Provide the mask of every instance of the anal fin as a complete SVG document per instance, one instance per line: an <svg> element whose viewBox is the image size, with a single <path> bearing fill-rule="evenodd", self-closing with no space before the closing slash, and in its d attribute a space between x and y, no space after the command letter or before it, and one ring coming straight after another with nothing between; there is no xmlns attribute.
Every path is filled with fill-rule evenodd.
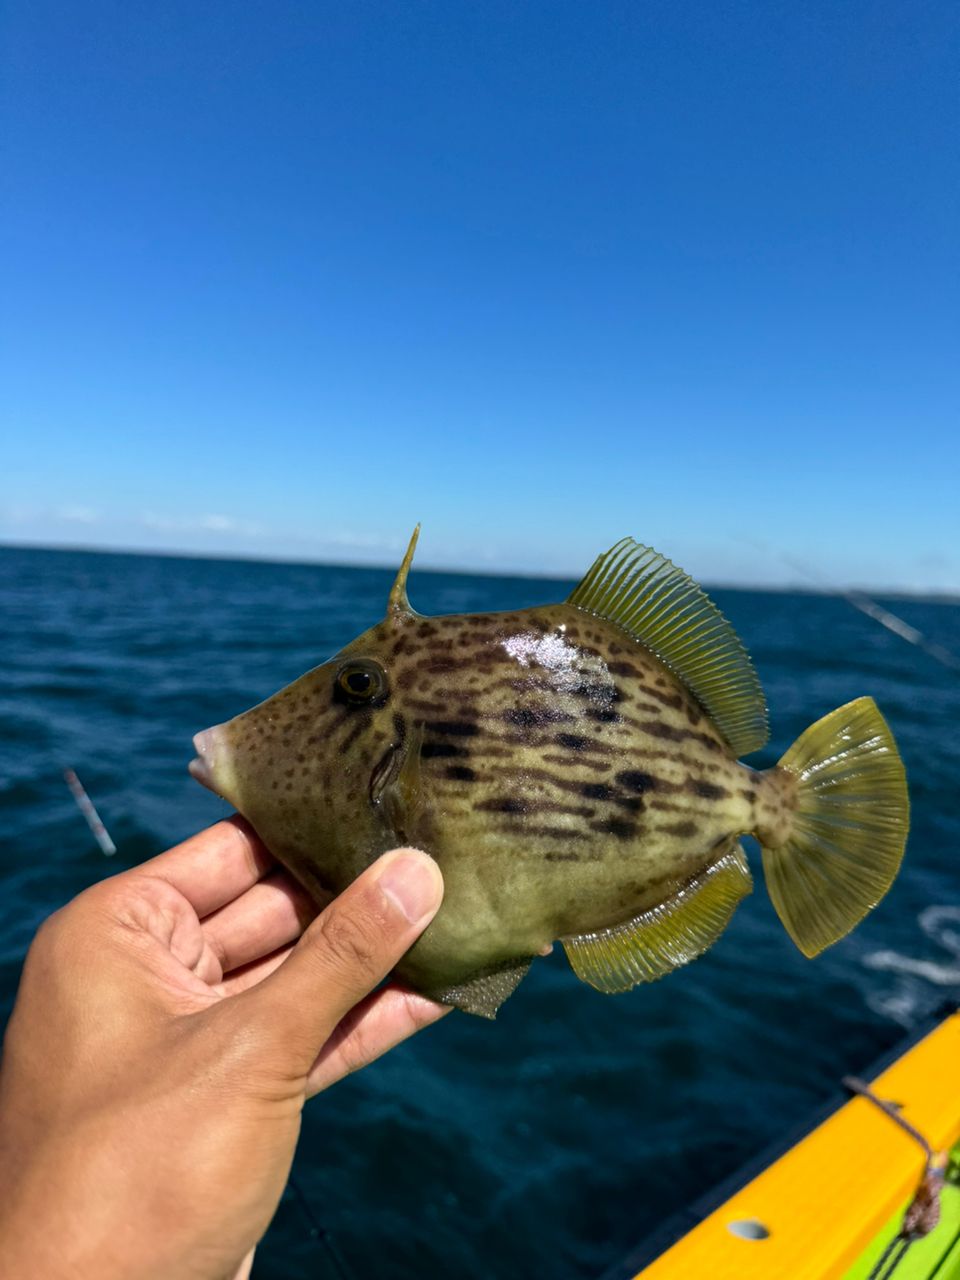
<svg viewBox="0 0 960 1280"><path fill-rule="evenodd" d="M466 1012L493 1020L499 1008L513 992L527 972L532 962L532 957L511 961L489 973L469 979L460 984L442 991L431 991L426 994L440 1003L454 1006Z"/></svg>
<svg viewBox="0 0 960 1280"><path fill-rule="evenodd" d="M738 903L751 891L752 880L742 847L737 842L668 900L619 925L562 939L570 964L580 979L604 993L623 992L642 982L655 980L706 951L724 931Z"/></svg>

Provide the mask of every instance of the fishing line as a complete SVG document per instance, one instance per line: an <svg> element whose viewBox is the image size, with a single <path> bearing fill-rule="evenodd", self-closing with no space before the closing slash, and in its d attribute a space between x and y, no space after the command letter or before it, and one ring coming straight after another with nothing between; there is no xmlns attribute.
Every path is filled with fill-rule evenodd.
<svg viewBox="0 0 960 1280"><path fill-rule="evenodd" d="M902 639L920 649L942 665L953 671L960 672L960 658L944 646L932 640L924 633L890 610L881 605L864 592L856 589L838 587L829 577L793 555L778 550L758 539L741 536L740 541L765 553L777 555L780 561L830 594L840 597L853 607Z"/></svg>
<svg viewBox="0 0 960 1280"><path fill-rule="evenodd" d="M350 1274L343 1259L335 1245L330 1233L320 1222L299 1182L291 1172L287 1184L295 1199L307 1224L307 1233L310 1239L315 1240L321 1249L325 1251L339 1280L350 1280Z"/></svg>
<svg viewBox="0 0 960 1280"><path fill-rule="evenodd" d="M935 1152L925 1136L901 1114L896 1104L879 1097L868 1084L854 1076L847 1076L843 1078L844 1086L878 1108L920 1146L925 1156L923 1171L919 1185L905 1211L900 1228L881 1255L867 1280L885 1280L894 1275L912 1245L936 1229L941 1219L941 1198L947 1176L948 1156L946 1152Z"/></svg>

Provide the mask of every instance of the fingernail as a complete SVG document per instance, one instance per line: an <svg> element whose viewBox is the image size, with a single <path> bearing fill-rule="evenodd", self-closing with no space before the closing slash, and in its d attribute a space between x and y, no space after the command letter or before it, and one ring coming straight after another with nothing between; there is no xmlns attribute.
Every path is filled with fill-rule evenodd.
<svg viewBox="0 0 960 1280"><path fill-rule="evenodd" d="M381 892L396 905L409 922L416 923L432 912L438 904L440 896L437 872L426 855L401 855L390 861L379 879Z"/></svg>

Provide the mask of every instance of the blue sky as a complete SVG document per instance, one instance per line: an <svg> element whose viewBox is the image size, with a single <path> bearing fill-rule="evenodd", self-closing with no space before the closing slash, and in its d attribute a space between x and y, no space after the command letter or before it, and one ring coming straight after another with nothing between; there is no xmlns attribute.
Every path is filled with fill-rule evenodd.
<svg viewBox="0 0 960 1280"><path fill-rule="evenodd" d="M958 289L960 20L953 0L630 3L351 0L348 4L7 0L2 35L0 539L391 563L416 520L423 520L422 564L573 573L625 532L652 543L705 580L750 583L802 581L805 566L828 582L960 590Z"/></svg>

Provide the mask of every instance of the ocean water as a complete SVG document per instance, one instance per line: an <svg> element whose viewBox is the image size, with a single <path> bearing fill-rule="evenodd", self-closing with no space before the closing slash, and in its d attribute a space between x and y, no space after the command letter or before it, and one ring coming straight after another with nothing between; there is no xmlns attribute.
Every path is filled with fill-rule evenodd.
<svg viewBox="0 0 960 1280"><path fill-rule="evenodd" d="M946 998L960 997L960 678L836 597L723 590L713 593L754 656L771 708L772 743L750 763L770 765L814 718L863 692L875 695L900 742L912 788L913 826L903 871L889 896L855 933L814 962L804 961L783 933L764 891L756 846L748 847L758 884L719 943L704 957L660 982L619 997L605 997L578 983L561 954L539 961L493 1025L458 1013L308 1105L291 1187L257 1255L257 1280L419 1277L601 1277L674 1211L736 1168L833 1093L842 1074L861 1069ZM156 853L226 814L226 806L187 777L192 733L242 710L325 658L381 616L392 573L377 570L0 549L0 789L5 835L0 852L0 1023L9 1012L23 955L40 920L83 887ZM422 612L506 609L561 599L568 583L413 572L410 597ZM905 599L889 606L946 648L960 654L960 604ZM65 765L77 769L120 850L115 859L102 858L61 779Z"/></svg>

